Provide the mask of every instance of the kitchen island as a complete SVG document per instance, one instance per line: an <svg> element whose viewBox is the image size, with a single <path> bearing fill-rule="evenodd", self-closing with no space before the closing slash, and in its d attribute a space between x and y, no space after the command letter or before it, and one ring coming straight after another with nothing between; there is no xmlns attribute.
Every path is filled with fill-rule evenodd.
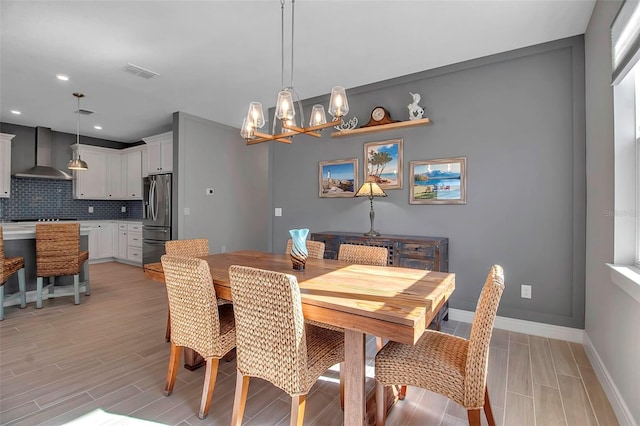
<svg viewBox="0 0 640 426"><path fill-rule="evenodd" d="M4 248L6 257L23 257L25 262L25 275L27 295L27 300L31 301L35 300L36 281L37 281L36 270L36 247L35 232L36 222L22 222L18 223L10 222L0 223L3 229ZM89 229L81 225L80 232L80 250L84 251L88 251L88 239ZM5 285L5 294L9 294L18 292L18 288L17 274L14 274ZM56 277L56 285L73 285L73 276ZM81 267L80 280L82 282L90 278L85 276ZM33 295L28 294L32 292Z"/></svg>

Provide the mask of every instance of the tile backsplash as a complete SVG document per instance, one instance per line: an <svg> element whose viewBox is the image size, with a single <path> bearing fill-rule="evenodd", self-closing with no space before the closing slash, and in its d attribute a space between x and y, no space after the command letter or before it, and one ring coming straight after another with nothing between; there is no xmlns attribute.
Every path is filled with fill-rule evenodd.
<svg viewBox="0 0 640 426"><path fill-rule="evenodd" d="M16 219L43 218L75 218L79 220L142 219L142 201L138 200L121 201L101 200L81 200L73 199L72 192L72 181L20 178L11 177L11 198L0 198L0 222ZM88 212L90 206L93 207L93 213ZM121 212L122 206L126 207L126 212Z"/></svg>

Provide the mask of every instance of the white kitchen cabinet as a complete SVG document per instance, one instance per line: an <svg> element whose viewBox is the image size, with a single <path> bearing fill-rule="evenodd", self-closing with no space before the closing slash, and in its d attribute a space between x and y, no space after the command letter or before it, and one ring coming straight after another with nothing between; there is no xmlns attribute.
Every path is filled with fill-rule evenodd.
<svg viewBox="0 0 640 426"><path fill-rule="evenodd" d="M105 153L107 164L106 176L107 188L107 194L106 192L107 199L120 200L125 198L123 170L122 155L116 152L117 153Z"/></svg>
<svg viewBox="0 0 640 426"><path fill-rule="evenodd" d="M125 177L124 187L125 187L124 199L142 199L142 149L138 149L122 154L122 164Z"/></svg>
<svg viewBox="0 0 640 426"><path fill-rule="evenodd" d="M127 260L142 265L142 223L129 223L127 226Z"/></svg>
<svg viewBox="0 0 640 426"><path fill-rule="evenodd" d="M11 141L15 135L0 133L0 198L10 198L11 176Z"/></svg>
<svg viewBox="0 0 640 426"><path fill-rule="evenodd" d="M98 199L119 200L142 199L142 147L135 147L122 150L117 150L106 148L80 145L81 156L88 163L88 171L74 171L75 178L73 185L74 199ZM78 149L74 144L73 149Z"/></svg>
<svg viewBox="0 0 640 426"><path fill-rule="evenodd" d="M88 170L78 171L73 171L74 179L73 183L74 193L74 198L79 199L107 199L107 180L106 176L107 170L107 158L103 150L81 146L80 151L81 156L88 166ZM74 145L74 150L77 148Z"/></svg>
<svg viewBox="0 0 640 426"><path fill-rule="evenodd" d="M143 140L147 145L147 173L150 174L172 173L173 155L173 132L168 132L157 135L143 138Z"/></svg>
<svg viewBox="0 0 640 426"><path fill-rule="evenodd" d="M88 237L89 255L89 259L93 261L108 260L114 257L114 239L113 241L115 223L110 222L92 222L84 225L89 231Z"/></svg>

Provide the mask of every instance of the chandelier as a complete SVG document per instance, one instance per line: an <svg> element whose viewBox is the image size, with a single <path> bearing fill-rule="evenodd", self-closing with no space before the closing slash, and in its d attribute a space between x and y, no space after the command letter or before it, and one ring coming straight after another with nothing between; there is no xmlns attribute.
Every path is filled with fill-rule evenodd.
<svg viewBox="0 0 640 426"><path fill-rule="evenodd" d="M281 0L281 55L282 89L278 94L271 134L259 131L265 124L264 114L261 102L251 102L241 129L241 136L247 140L247 145L270 141L276 141L290 144L294 135L305 134L315 137L321 137L319 130L342 124L342 117L348 113L349 107L344 87L338 86L332 88L328 109L328 113L333 117L333 121L327 122L324 106L319 104L313 105L308 127L303 127L305 122L301 101L293 86L293 76L295 0L291 0L291 68L289 85L285 87L284 78L284 10L285 0ZM280 123L279 133L276 133L276 117ZM296 113L296 102L298 106L298 112Z"/></svg>
<svg viewBox="0 0 640 426"><path fill-rule="evenodd" d="M77 128L76 149L72 155L72 158L68 164L68 169L75 170L88 170L88 166L86 162L81 159L80 152L80 146L79 142L80 136L79 125L80 117L80 98L84 97L84 94L80 93L72 93L77 99Z"/></svg>

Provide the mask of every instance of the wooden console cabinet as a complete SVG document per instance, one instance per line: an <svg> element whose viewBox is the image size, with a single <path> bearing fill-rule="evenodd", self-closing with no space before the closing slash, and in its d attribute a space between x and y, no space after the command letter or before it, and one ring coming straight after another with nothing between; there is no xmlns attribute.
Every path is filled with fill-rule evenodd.
<svg viewBox="0 0 640 426"><path fill-rule="evenodd" d="M386 247L389 253L388 266L394 266L430 270L440 272L448 272L448 238L444 237L411 236L401 235L381 235L377 237L368 237L360 233L334 231L311 233L310 240L325 242L325 259L337 259L340 244L350 244ZM448 319L448 301L434 319L432 326L439 330L441 321Z"/></svg>

